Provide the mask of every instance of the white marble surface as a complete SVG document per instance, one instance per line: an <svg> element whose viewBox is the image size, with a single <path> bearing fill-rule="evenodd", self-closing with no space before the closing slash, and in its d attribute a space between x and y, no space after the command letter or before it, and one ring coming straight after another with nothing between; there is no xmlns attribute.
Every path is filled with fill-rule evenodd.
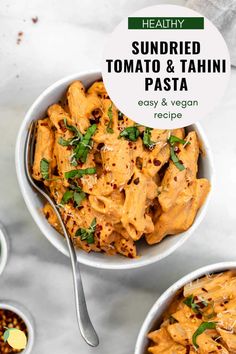
<svg viewBox="0 0 236 354"><path fill-rule="evenodd" d="M5 223L11 239L11 255L8 265L0 279L0 298L16 300L26 306L34 316L37 336L33 354L55 353L60 354L94 353L99 354L132 354L139 329L147 312L159 294L174 281L191 270L214 262L235 259L236 237L236 223L235 212L236 188L236 70L232 72L231 81L224 99L203 125L207 132L215 158L216 184L213 197L205 220L189 241L180 249L160 263L144 269L119 272L101 271L82 267L84 283L90 313L100 337L100 346L95 349L87 347L81 338L77 328L74 309L72 282L69 261L48 243L32 220L21 196L16 179L14 163L14 148L17 132L26 110L41 91L54 81L68 74L83 70L99 67L102 50L106 36L123 17L142 7L155 4L156 0L109 1L101 0L59 0L0 0L0 130L1 134L0 143L0 219ZM18 31L24 32L20 46L16 44ZM40 20L34 25L30 19L36 15Z"/></svg>

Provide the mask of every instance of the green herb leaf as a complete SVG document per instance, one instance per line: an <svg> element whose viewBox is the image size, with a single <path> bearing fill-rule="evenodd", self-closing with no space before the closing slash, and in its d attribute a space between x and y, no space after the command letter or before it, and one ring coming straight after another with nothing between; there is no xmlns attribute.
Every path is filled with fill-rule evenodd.
<svg viewBox="0 0 236 354"><path fill-rule="evenodd" d="M64 122L66 129L71 131L75 133L76 135L77 136L81 138L82 138L82 134L80 132L77 127L67 124L67 120L65 117Z"/></svg>
<svg viewBox="0 0 236 354"><path fill-rule="evenodd" d="M66 179L80 178L85 175L89 175L96 174L96 168L92 167L93 168L90 168L74 170L69 171L64 174Z"/></svg>
<svg viewBox="0 0 236 354"><path fill-rule="evenodd" d="M79 143L75 149L74 152L76 160L80 160L81 162L85 163L87 158L88 153L92 146L92 143L91 138L94 134L97 128L97 126L98 125L94 124L89 127Z"/></svg>
<svg viewBox="0 0 236 354"><path fill-rule="evenodd" d="M113 128L112 130L113 118L113 110L112 112L113 102L108 109L108 113L107 114L109 118L109 122L106 129L108 133L112 134L113 132L114 134Z"/></svg>
<svg viewBox="0 0 236 354"><path fill-rule="evenodd" d="M42 160L41 158L40 165L40 171L43 179L48 180L49 178L49 161L47 159L43 158Z"/></svg>
<svg viewBox="0 0 236 354"><path fill-rule="evenodd" d="M174 145L175 143L179 143L184 145L185 144L190 144L190 142L179 138L177 136L171 135L168 140L168 143L169 141L170 145Z"/></svg>
<svg viewBox="0 0 236 354"><path fill-rule="evenodd" d="M146 127L144 132L143 135L143 142L144 146L145 146L150 149L154 147L155 146L155 142L151 141L151 134L152 128Z"/></svg>
<svg viewBox="0 0 236 354"><path fill-rule="evenodd" d="M180 161L178 157L175 153L174 148L173 146L170 146L170 153L171 159L177 168L181 171L185 169L185 167Z"/></svg>
<svg viewBox="0 0 236 354"><path fill-rule="evenodd" d="M203 322L198 328L195 332L192 337L192 342L195 348L199 348L199 345L197 343L197 337L203 333L208 329L215 329L216 327L216 322Z"/></svg>
<svg viewBox="0 0 236 354"><path fill-rule="evenodd" d="M72 189L68 189L64 194L61 201L61 205L67 204L68 202L72 200L76 205L77 207L80 206L81 202L86 198L86 193L82 191L82 189L78 186L79 187L70 185L72 186L69 187Z"/></svg>
<svg viewBox="0 0 236 354"><path fill-rule="evenodd" d="M71 190L67 190L64 194L62 198L61 203L62 205L67 204L72 198L73 200L74 192Z"/></svg>
<svg viewBox="0 0 236 354"><path fill-rule="evenodd" d="M194 296L192 295L188 296L183 302L185 304L190 308L196 313L200 313L200 309L199 304L198 306L195 302L194 304Z"/></svg>
<svg viewBox="0 0 236 354"><path fill-rule="evenodd" d="M80 137L76 136L77 137L71 138L67 140L61 137L58 139L58 143L63 146L69 146L78 145L79 141L80 141Z"/></svg>
<svg viewBox="0 0 236 354"><path fill-rule="evenodd" d="M82 241L86 240L88 244L94 243L94 236L96 225L96 218L94 218L91 223L90 227L87 229L81 228L77 230L75 236L78 237L78 236L80 237Z"/></svg>
<svg viewBox="0 0 236 354"><path fill-rule="evenodd" d="M74 192L73 198L75 203L76 203L76 206L79 207L81 203L86 197L86 193L82 191L80 192Z"/></svg>
<svg viewBox="0 0 236 354"><path fill-rule="evenodd" d="M65 140L65 139L61 137L58 139L58 143L62 146L69 146L70 144L70 140Z"/></svg>
<svg viewBox="0 0 236 354"><path fill-rule="evenodd" d="M132 141L136 141L140 135L139 129L136 126L126 127L120 134L119 137L123 137L128 140Z"/></svg>

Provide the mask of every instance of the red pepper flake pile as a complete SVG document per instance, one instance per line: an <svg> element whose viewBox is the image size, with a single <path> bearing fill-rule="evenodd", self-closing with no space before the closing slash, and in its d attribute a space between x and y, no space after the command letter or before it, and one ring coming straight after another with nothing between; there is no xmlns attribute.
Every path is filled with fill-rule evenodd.
<svg viewBox="0 0 236 354"><path fill-rule="evenodd" d="M23 351L21 350L14 349L6 342L4 342L4 333L6 330L6 328L14 328L18 329L22 331L27 335L27 328L25 322L15 313L9 310L0 310L0 353L3 354L21 353Z"/></svg>

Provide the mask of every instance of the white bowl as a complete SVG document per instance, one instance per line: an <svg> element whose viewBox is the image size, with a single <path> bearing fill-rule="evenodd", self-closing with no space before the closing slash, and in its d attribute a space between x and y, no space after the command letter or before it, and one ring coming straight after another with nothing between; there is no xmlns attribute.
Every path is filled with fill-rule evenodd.
<svg viewBox="0 0 236 354"><path fill-rule="evenodd" d="M30 314L23 306L15 302L13 302L6 300L0 300L0 309L9 310L16 313L25 323L28 331L28 339L26 348L19 354L30 354L32 351L34 343L35 336L33 322L32 316Z"/></svg>
<svg viewBox="0 0 236 354"><path fill-rule="evenodd" d="M0 276L3 271L6 265L8 257L9 247L9 242L8 240L6 231L2 224L0 222Z"/></svg>
<svg viewBox="0 0 236 354"><path fill-rule="evenodd" d="M44 117L47 109L53 103L58 102L65 93L70 83L76 80L81 80L86 87L90 85L96 80L101 79L101 73L98 71L90 71L92 72L80 73L66 77L47 88L35 101L28 111L21 125L18 136L16 147L16 167L19 184L24 198L30 212L35 221L42 232L55 247L64 254L68 256L67 246L63 237L54 229L50 226L41 210L43 204L42 200L36 192L32 189L27 180L24 168L24 149L28 128L31 121ZM140 257L136 259L129 259L118 255L114 256L108 256L104 254L94 253L87 254L86 252L78 250L77 255L80 262L89 266L105 269L128 269L141 267L158 261L164 258L170 254L184 243L196 229L205 216L212 189L206 201L199 211L193 224L189 230L178 235L165 238L160 244L151 246L146 245L145 242L141 243L139 250ZM206 156L200 160L199 176L208 178L212 185L213 181L213 165L211 151L206 137L200 125L196 124L189 127L196 130L204 148Z"/></svg>
<svg viewBox="0 0 236 354"><path fill-rule="evenodd" d="M170 287L160 296L151 309L148 314L139 332L135 348L134 354L146 354L149 341L146 335L151 331L157 329L159 324L161 323L162 317L163 314L168 307L172 301L177 291L188 283L197 279L207 274L222 272L228 270L236 270L236 262L222 262L202 267L192 272L185 276L175 283Z"/></svg>

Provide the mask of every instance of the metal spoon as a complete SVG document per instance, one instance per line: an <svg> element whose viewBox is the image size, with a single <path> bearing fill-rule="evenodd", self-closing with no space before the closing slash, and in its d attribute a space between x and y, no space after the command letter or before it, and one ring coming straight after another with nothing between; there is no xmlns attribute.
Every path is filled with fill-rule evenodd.
<svg viewBox="0 0 236 354"><path fill-rule="evenodd" d="M79 265L73 243L67 231L59 211L58 212L57 206L48 194L47 190L42 186L42 187L36 184L31 175L34 155L34 150L36 134L36 127L35 122L32 122L29 128L25 148L25 169L27 177L29 182L50 204L53 208L61 225L67 244L71 261L72 268L75 299L76 311L78 323L80 330L81 334L84 339L90 346L95 347L99 345L99 340L96 332L91 322L88 312L83 288Z"/></svg>

